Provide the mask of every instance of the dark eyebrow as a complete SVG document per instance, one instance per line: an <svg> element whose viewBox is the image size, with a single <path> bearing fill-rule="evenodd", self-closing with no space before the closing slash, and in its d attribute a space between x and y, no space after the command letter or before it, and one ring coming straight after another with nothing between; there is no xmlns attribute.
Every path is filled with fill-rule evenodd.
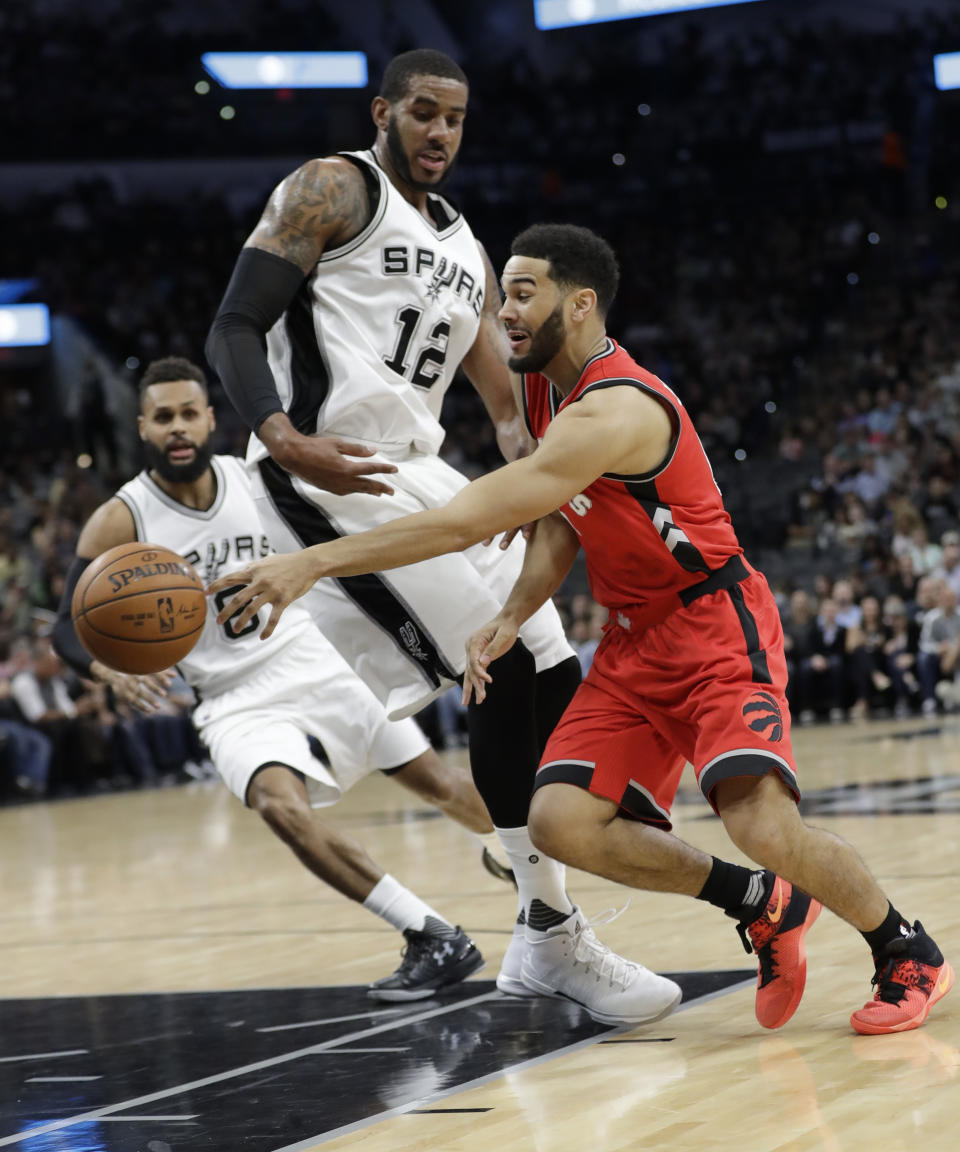
<svg viewBox="0 0 960 1152"><path fill-rule="evenodd" d="M439 102L432 97L424 95L417 95L412 102L413 105L422 104L427 104L433 107L439 107ZM467 110L466 106L451 106L451 111L465 114Z"/></svg>
<svg viewBox="0 0 960 1152"><path fill-rule="evenodd" d="M197 408L197 404L192 400L180 405L156 405L154 409L154 416L170 414L175 414L178 410L183 411Z"/></svg>
<svg viewBox="0 0 960 1152"><path fill-rule="evenodd" d="M536 287L536 279L532 275L526 274L517 274L509 277L509 284L528 283ZM504 284L508 283L505 279Z"/></svg>

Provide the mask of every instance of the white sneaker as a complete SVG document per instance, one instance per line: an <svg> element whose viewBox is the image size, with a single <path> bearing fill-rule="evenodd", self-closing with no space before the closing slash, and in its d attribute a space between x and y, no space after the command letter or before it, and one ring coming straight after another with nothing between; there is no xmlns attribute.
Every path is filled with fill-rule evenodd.
<svg viewBox="0 0 960 1152"><path fill-rule="evenodd" d="M682 991L677 984L615 954L598 940L577 907L564 922L545 932L533 932L528 927L522 966L522 980L526 986L541 995L565 998L581 1005L594 1020L610 1024L637 1024L653 1022L669 1014L681 1001Z"/></svg>
<svg viewBox="0 0 960 1152"><path fill-rule="evenodd" d="M523 982L521 975L522 965L527 948L524 925L518 921L514 926L513 933L502 961L501 968L496 980L496 986L501 992L514 996L526 998L536 997L538 993L527 987Z"/></svg>

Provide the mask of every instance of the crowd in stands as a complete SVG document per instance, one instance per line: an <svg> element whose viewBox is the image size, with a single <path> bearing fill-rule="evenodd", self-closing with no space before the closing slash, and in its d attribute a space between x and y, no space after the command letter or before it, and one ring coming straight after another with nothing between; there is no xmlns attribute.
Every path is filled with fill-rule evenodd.
<svg viewBox="0 0 960 1152"><path fill-rule="evenodd" d="M960 107L949 93L936 95L927 74L933 51L960 48L960 16L920 15L890 32L838 27L783 29L707 44L693 25L677 24L660 53L641 50L639 20L556 37L553 72L517 53L483 54L483 39L462 28L472 96L463 153L450 190L498 265L513 233L537 218L571 219L602 230L620 252L623 284L608 327L636 357L675 388L696 421L748 558L766 571L781 604L796 721L944 714L958 707L960 552L960 240ZM166 776L204 755L191 741L184 702L151 725L58 667L45 640L81 524L129 474L136 377L151 357L178 353L203 364L203 341L234 260L270 188L243 201L229 194L137 197L101 178L0 205L0 278L37 278L37 297L51 303L61 349L78 332L91 352L28 369L0 368L0 412L6 440L0 479L0 790L52 795ZM228 145L209 122L194 128L182 95L159 74L151 110L116 100L105 61L129 61L141 25L119 19L93 55L73 24L32 31L26 45L81 72L96 57L99 83L90 87L90 118L49 139L55 155L86 154L98 105L114 109L104 146L115 155L204 154L264 147L241 115ZM497 449L481 404L462 381L450 391L444 410L449 460L471 475L497 465ZM296 103L284 110L283 150L307 156L370 143L364 98L354 119L316 118L296 137ZM560 602L585 669L601 633L603 619L576 571ZM462 743L464 723L453 695L430 718L437 743ZM245 434L213 380L222 451L242 450ZM0 25L20 37L29 5L13 2L0 13ZM11 141L37 138L39 126L22 117L9 126ZM176 57L171 43L140 61L146 73ZM9 60L8 83L24 68L30 52ZM0 38L0 58L12 51L10 36ZM41 118L48 91L29 112Z"/></svg>

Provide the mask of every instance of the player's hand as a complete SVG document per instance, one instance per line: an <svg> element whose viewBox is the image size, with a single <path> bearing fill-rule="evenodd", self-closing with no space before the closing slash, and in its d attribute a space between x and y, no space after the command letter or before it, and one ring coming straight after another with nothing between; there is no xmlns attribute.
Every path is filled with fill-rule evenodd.
<svg viewBox="0 0 960 1152"><path fill-rule="evenodd" d="M371 461L364 459L375 455L375 449L333 437L301 436L276 460L286 469L316 487L338 495L360 492L376 495L392 495L395 489L381 481L367 478L372 474L396 473L397 466L381 461Z"/></svg>
<svg viewBox="0 0 960 1152"><path fill-rule="evenodd" d="M531 522L505 532L501 536L499 546L500 550L506 550L510 545L518 533L521 533L524 540L529 542L535 524ZM495 537L491 536L482 541L483 546L487 547L493 543Z"/></svg>
<svg viewBox="0 0 960 1152"><path fill-rule="evenodd" d="M110 668L98 661L92 661L91 673L95 680L110 687L117 701L127 704L147 714L153 714L162 710L168 688L176 677L174 668L150 675L135 675L123 673Z"/></svg>
<svg viewBox="0 0 960 1152"><path fill-rule="evenodd" d="M242 585L233 597L225 602L217 617L218 625L232 620L235 631L240 632L261 609L270 606L269 619L259 637L263 641L272 635L284 610L292 601L305 594L316 583L315 567L305 551L295 553L271 555L218 578L205 588L207 595L214 596L218 593Z"/></svg>
<svg viewBox="0 0 960 1152"><path fill-rule="evenodd" d="M519 627L511 618L499 615L471 635L466 642L466 666L463 683L462 702L464 706L468 705L473 694L478 705L486 698L486 684L493 682L488 667L494 660L509 650L517 639Z"/></svg>

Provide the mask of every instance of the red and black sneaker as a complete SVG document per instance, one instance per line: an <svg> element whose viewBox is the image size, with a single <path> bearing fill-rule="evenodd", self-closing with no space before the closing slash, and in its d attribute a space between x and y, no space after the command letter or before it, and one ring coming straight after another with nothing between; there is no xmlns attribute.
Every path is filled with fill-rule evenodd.
<svg viewBox="0 0 960 1152"><path fill-rule="evenodd" d="M738 930L747 952L755 952L759 960L759 966L755 1009L758 1022L765 1028L774 1029L781 1027L791 1018L799 1004L804 990L806 973L805 935L822 910L822 905L778 875L767 873L771 882L762 914L751 921L741 920Z"/></svg>
<svg viewBox="0 0 960 1152"><path fill-rule="evenodd" d="M909 933L892 941L874 958L876 969L872 982L876 989L873 999L851 1015L851 1024L859 1034L874 1035L906 1031L919 1027L926 1019L932 1006L949 992L954 982L954 972L935 943L925 932L918 920Z"/></svg>

